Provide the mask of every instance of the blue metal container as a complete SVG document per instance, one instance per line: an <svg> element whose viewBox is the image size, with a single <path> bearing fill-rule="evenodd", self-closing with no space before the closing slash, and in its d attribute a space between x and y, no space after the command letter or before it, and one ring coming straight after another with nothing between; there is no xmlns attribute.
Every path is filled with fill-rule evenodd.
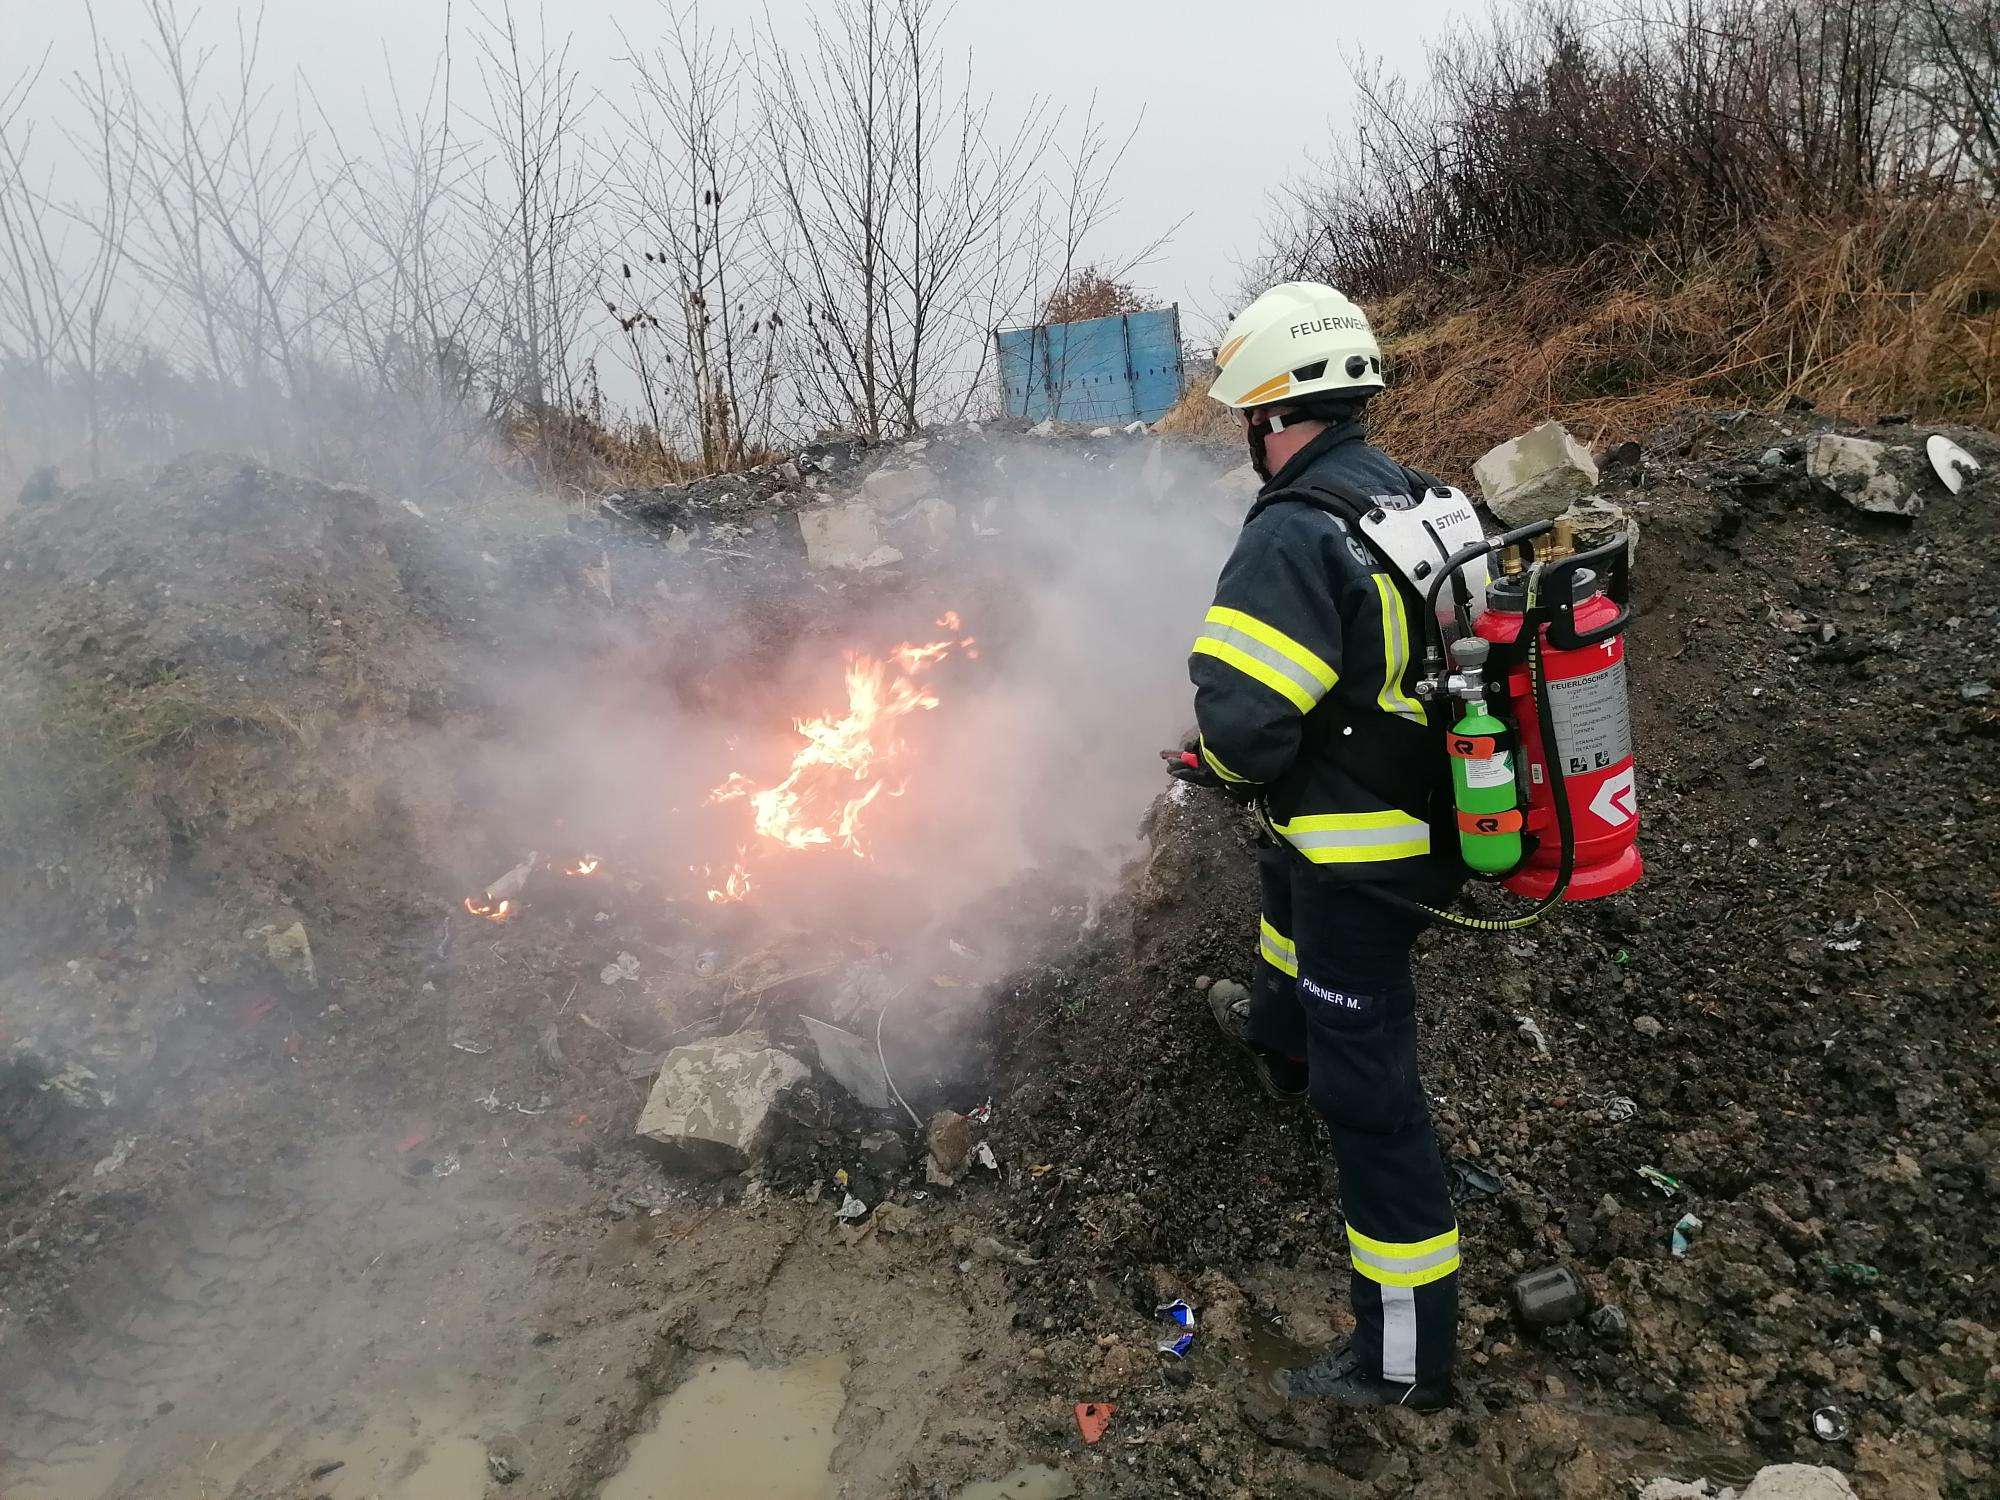
<svg viewBox="0 0 2000 1500"><path fill-rule="evenodd" d="M996 331L994 336L1005 413L1033 421L1045 419L1113 425L1159 419L1179 398L1185 388L1178 305L1077 322Z"/></svg>

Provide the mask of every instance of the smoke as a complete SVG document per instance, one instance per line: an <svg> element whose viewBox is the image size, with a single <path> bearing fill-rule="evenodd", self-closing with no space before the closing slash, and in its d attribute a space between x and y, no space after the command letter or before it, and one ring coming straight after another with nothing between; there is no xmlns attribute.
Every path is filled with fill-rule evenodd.
<svg viewBox="0 0 2000 1500"><path fill-rule="evenodd" d="M605 540L590 586L610 588L617 607L578 610L569 591L507 603L514 643L482 676L504 726L467 765L461 784L474 838L466 878L488 879L529 849L597 853L671 900L694 905L739 862L751 878L750 918L777 927L831 927L890 944L938 927L983 950L994 934L968 935L973 912L1001 892L1103 895L1135 851L1144 809L1166 784L1157 751L1176 745L1192 721L1185 658L1230 541L1231 521L1216 504L1215 463L1152 439L1089 443L984 436L959 441L941 486L960 521L956 545L898 570L897 581L750 567L697 546L679 559L629 538ZM797 721L843 715L851 658L888 658L897 645L950 641L951 649L914 672L889 664L935 702L883 728L901 752L876 772L884 787L860 816L855 842L792 850L758 835L749 801L711 795L732 777L759 789L779 783L804 742Z"/></svg>

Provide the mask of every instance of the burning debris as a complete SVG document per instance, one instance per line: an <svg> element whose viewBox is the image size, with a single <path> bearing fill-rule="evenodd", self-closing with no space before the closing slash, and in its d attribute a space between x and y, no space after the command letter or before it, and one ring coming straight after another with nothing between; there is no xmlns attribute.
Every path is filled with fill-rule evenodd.
<svg viewBox="0 0 2000 1500"><path fill-rule="evenodd" d="M744 847L722 883L707 892L710 902L740 901L751 892L751 854L836 848L862 859L871 857L863 838L864 815L880 796L900 797L909 783L902 764L907 746L897 726L912 714L936 709L942 700L925 679L940 664L955 654L977 660L977 639L964 633L960 615L950 610L936 622L948 636L922 644L902 642L880 657L850 652L845 671L846 709L841 713L793 720L800 740L783 779L764 787L742 772L733 772L708 795L710 805L744 801L750 806L754 833L762 842Z"/></svg>
<svg viewBox="0 0 2000 1500"><path fill-rule="evenodd" d="M536 867L540 855L532 850L525 859L492 882L480 895L467 897L463 903L468 914L497 923L507 922L516 910L520 896Z"/></svg>

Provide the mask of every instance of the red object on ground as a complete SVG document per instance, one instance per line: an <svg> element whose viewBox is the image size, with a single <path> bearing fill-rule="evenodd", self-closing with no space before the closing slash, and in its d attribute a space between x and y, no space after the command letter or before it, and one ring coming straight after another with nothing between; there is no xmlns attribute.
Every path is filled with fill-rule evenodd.
<svg viewBox="0 0 2000 1500"><path fill-rule="evenodd" d="M405 1153L422 1144L430 1135L427 1127L419 1126L414 1128L395 1144L394 1150L400 1153Z"/></svg>
<svg viewBox="0 0 2000 1500"><path fill-rule="evenodd" d="M1075 1416L1080 1434L1086 1444L1096 1444L1107 1429L1111 1419L1117 1408L1114 1403L1102 1402L1076 1403Z"/></svg>

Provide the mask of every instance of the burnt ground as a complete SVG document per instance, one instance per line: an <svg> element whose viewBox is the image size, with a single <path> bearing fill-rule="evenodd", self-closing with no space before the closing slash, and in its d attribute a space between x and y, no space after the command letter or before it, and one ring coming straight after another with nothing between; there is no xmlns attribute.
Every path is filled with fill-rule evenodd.
<svg viewBox="0 0 2000 1500"><path fill-rule="evenodd" d="M627 772L552 731L583 696L615 699L628 723L715 703L731 672L867 618L929 617L937 574L1004 622L1006 588L963 555L840 581L806 574L784 521L797 472L617 504L658 529L536 502L439 512L210 458L63 494L0 521L0 692L8 706L0 817L0 1481L11 1496L501 1494L488 1455L518 1464L506 1494L587 1495L620 1467L654 1400L712 1355L845 1361L831 1466L845 1494L946 1495L1030 1461L1059 1467L1080 1493L1605 1494L1654 1473L1740 1478L1776 1457L1836 1463L1868 1495L1976 1495L1993 1465L1993 898L1994 585L1992 480L1910 522L1859 516L1802 478L1803 419L1692 419L1605 480L1643 527L1633 656L1648 882L1509 942L1433 935L1423 950L1428 1079L1448 1150L1498 1173L1503 1191L1468 1203L1466 1402L1437 1420L1273 1411L1255 1377L1335 1329L1343 1277L1331 1166L1314 1122L1267 1106L1209 1037L1198 976L1248 978L1255 911L1246 828L1224 803L1161 799L1148 820L1151 853L1101 911L1068 865L1000 891L978 924L1048 956L1006 975L950 945L950 918L887 926L839 900L795 901L780 924L706 902L657 823L616 782ZM885 1045L917 1111L991 1101L999 1173L927 1185L915 1131L815 1080L762 1173L715 1182L666 1173L628 1135L651 1069L674 1041L755 1025L797 1048L800 1009L862 1025L881 996L920 985L931 1003L897 1011ZM1629 1332L1524 1337L1503 1309L1510 1274L1552 1260L1576 1267ZM516 920L494 927L458 904L533 847L544 863ZM1162 1363L1150 1308L1170 1291L1202 1306L1193 1358ZM833 1223L838 1171L909 1214L858 1238ZM316 976L287 985L268 941L296 920L310 933ZM1084 1448L1070 1414L1078 1399L1119 1403L1105 1442ZM581 811L546 791L559 772L621 792ZM925 456L942 471L986 461L963 434ZM1823 1445L1806 1424L1832 1404L1852 1433ZM1704 1220L1685 1260L1666 1247L1686 1211ZM588 849L606 868L584 881L550 868ZM1115 440L1105 462L1143 464L1146 440ZM1635 1175L1649 1164L1681 1181L1670 1201ZM717 612L746 645L716 661ZM548 716L519 715L523 675ZM887 1125L903 1149L858 1148ZM841 448L823 475L871 462Z"/></svg>

